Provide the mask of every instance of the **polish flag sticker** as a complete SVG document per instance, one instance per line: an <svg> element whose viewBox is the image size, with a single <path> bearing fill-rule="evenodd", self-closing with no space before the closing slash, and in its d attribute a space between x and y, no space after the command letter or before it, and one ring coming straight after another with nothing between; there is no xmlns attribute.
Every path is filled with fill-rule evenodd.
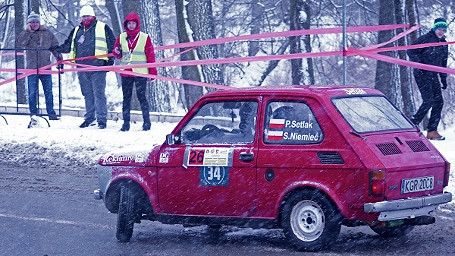
<svg viewBox="0 0 455 256"><path fill-rule="evenodd" d="M269 128L274 129L282 129L284 128L285 120L286 119L270 119L269 126Z"/></svg>
<svg viewBox="0 0 455 256"><path fill-rule="evenodd" d="M283 131L268 131L267 134L267 140L282 140L283 138Z"/></svg>

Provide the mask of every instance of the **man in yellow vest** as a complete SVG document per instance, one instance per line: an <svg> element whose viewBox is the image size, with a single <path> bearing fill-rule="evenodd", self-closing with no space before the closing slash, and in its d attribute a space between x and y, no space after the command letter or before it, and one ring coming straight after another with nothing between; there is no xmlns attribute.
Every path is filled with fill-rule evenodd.
<svg viewBox="0 0 455 256"><path fill-rule="evenodd" d="M114 57L107 57L107 54L112 52L115 40L115 37L110 27L106 24L96 19L94 11L91 6L83 6L80 11L81 24L73 29L68 37L62 45L50 48L48 50L66 53L70 53L70 58L76 58L75 63L95 66L114 65ZM78 72L78 77L85 103L86 112L84 116L84 121L79 128L84 128L93 125L96 119L99 129L105 129L107 121L107 102L105 93L106 81L106 71L95 71L91 72ZM78 59L84 57L90 57L86 59Z"/></svg>
<svg viewBox="0 0 455 256"><path fill-rule="evenodd" d="M140 21L139 16L135 13L131 13L126 16L123 24L125 31L116 40L113 52L115 57L120 59L122 65L137 64L151 63L155 62L154 48L149 35L140 31ZM123 103L122 109L124 122L120 130L121 131L128 131L130 128L130 105L134 84L136 87L136 93L141 107L144 124L143 122L142 130L146 131L150 129L151 125L149 111L149 104L146 97L146 92L147 78L145 77L123 74L121 74L122 81ZM139 74L149 74L156 75L157 71L156 68L133 68L126 70L135 72Z"/></svg>

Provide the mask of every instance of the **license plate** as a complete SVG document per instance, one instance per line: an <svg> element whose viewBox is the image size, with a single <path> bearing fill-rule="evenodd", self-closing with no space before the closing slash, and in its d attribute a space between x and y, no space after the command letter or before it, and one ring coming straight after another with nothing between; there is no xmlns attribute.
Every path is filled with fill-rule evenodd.
<svg viewBox="0 0 455 256"><path fill-rule="evenodd" d="M425 177L421 177L410 179L403 179L401 185L401 192L402 194L415 192L431 190L434 188L434 176L427 176Z"/></svg>

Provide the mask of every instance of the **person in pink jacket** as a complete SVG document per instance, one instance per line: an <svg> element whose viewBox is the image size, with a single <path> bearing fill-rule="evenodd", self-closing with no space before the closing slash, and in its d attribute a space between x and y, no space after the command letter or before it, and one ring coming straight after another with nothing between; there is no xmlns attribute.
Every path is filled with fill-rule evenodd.
<svg viewBox="0 0 455 256"><path fill-rule="evenodd" d="M129 13L126 17L123 23L125 32L118 36L115 43L113 52L115 57L119 59L122 65L135 64L151 63L155 62L154 48L149 35L140 31L140 21L139 16L135 13ZM124 122L120 130L121 131L128 131L130 128L130 109L133 86L135 85L138 99L141 107L143 119L143 124L142 129L145 131L150 130L151 125L149 111L149 104L146 95L147 78L133 75L121 74L123 98L122 114ZM135 72L139 74L149 74L156 75L157 71L156 68L132 68L124 70Z"/></svg>

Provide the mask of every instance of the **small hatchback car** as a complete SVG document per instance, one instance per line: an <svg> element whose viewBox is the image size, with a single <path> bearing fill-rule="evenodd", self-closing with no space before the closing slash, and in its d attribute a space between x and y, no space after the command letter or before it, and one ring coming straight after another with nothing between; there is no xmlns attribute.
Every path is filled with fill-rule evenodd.
<svg viewBox="0 0 455 256"><path fill-rule="evenodd" d="M417 225L433 224L436 219L430 215L439 205L452 201L452 194L442 190L448 185L450 165L417 128L379 91L368 88L294 86L227 90L210 93L200 99L166 138L166 142L146 152L131 152L107 155L99 160L98 174L100 189L95 190L95 198L103 199L108 211L118 214L116 236L120 242L129 242L132 236L134 224L146 219L171 224L220 226L225 225L258 228L281 228L290 243L300 250L312 251L321 249L336 241L342 225L350 226L367 225L378 234L385 237L406 235Z"/></svg>

